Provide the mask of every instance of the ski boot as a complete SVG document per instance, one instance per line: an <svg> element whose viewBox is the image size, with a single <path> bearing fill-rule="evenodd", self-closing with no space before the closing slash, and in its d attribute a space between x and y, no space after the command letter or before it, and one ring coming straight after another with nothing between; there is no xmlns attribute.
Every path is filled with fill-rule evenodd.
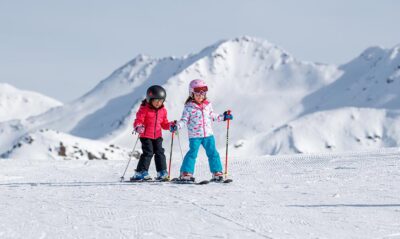
<svg viewBox="0 0 400 239"><path fill-rule="evenodd" d="M209 181L216 182L222 182L224 181L223 174L222 172L214 172L212 175L212 179Z"/></svg>
<svg viewBox="0 0 400 239"><path fill-rule="evenodd" d="M167 170L162 170L158 172L157 171L157 175L156 180L163 181L169 181L169 178Z"/></svg>
<svg viewBox="0 0 400 239"><path fill-rule="evenodd" d="M130 181L145 181L150 180L152 179L150 175L149 176L148 171L144 171L138 172L136 171L134 175L130 178Z"/></svg>
<svg viewBox="0 0 400 239"><path fill-rule="evenodd" d="M195 180L195 178L194 178L192 173L184 172L182 172L178 179L179 181L186 182L194 182Z"/></svg>

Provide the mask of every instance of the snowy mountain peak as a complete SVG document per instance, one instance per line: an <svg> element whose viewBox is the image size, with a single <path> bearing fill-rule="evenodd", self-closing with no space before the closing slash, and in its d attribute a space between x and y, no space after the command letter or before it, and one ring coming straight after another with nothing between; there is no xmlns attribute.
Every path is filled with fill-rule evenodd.
<svg viewBox="0 0 400 239"><path fill-rule="evenodd" d="M110 159L114 160L118 160L129 157L129 152L125 149L115 145L110 144L110 145L97 141L76 137L57 131L46 129L40 129L19 137L19 138L9 150L0 155L1 158L26 159L28 154L30 159L57 159L74 160L78 159L91 160L106 160ZM135 154L137 157L138 153Z"/></svg>
<svg viewBox="0 0 400 239"><path fill-rule="evenodd" d="M235 45L243 47L250 45L255 45L259 47L264 47L262 48L269 49L273 48L280 49L276 45L272 43L267 40L262 39L254 37L246 36L242 36L236 38L219 41L218 43L214 44L216 47L217 48L223 45ZM282 49L279 50L283 51Z"/></svg>
<svg viewBox="0 0 400 239"><path fill-rule="evenodd" d="M384 65L392 63L398 64L399 63L400 65L400 45L398 45L394 47L389 49L377 46L368 48L364 51L363 51L359 57L354 59L353 62L362 62L362 61L369 65L370 67L374 67L381 63Z"/></svg>
<svg viewBox="0 0 400 239"><path fill-rule="evenodd" d="M208 95L215 105L215 110L220 113L228 108L243 115L250 115L256 112L267 112L274 109L275 113L266 119L256 117L238 123L244 127L251 127L239 137L245 138L258 132L268 131L277 126L295 117L302 110L297 104L304 96L326 85L335 80L337 70L335 66L311 64L297 61L283 50L267 41L245 36L229 40L220 41L195 54L181 58L167 57L159 59L154 59L144 55L139 55L115 71L84 96L69 104L51 111L39 117L30 118L30 129L48 128L70 133L76 136L93 139L100 139L117 143L127 147L131 145L130 132L134 115L149 86L155 84L164 86L168 95L166 105L170 119L176 119L180 116L184 101L187 97L187 86L192 79L203 78L209 85L211 90ZM260 98L266 101L263 105L258 102ZM236 97L227 97L227 92ZM215 129L216 134L224 129Z"/></svg>
<svg viewBox="0 0 400 239"><path fill-rule="evenodd" d="M398 47L387 49L380 47L370 47L364 51L361 55L339 68L344 73L337 80L328 86L306 97L303 101L306 109L305 112L308 113L318 110L329 110L344 107L367 107L391 109L400 109L400 97L398 93L400 90L400 56Z"/></svg>
<svg viewBox="0 0 400 239"><path fill-rule="evenodd" d="M390 54L390 59L392 59L392 60L400 57L400 44L398 45L397 45L391 49Z"/></svg>
<svg viewBox="0 0 400 239"><path fill-rule="evenodd" d="M0 83L0 90L3 91L7 91L5 90L12 91L16 91L16 88L11 85L7 83Z"/></svg>
<svg viewBox="0 0 400 239"><path fill-rule="evenodd" d="M250 57L258 57L261 61L278 62L283 62L287 63L294 60L292 56L291 56L285 51L279 47L265 40L257 38L246 36L236 38L227 40L220 41L202 50L198 55L206 56L214 58L220 58L223 60L227 60L231 57L235 58L240 56L247 55Z"/></svg>
<svg viewBox="0 0 400 239"><path fill-rule="evenodd" d="M139 54L139 55L113 72L109 77L100 82L98 86L103 86L107 85L108 86L116 81L120 82L120 83L124 84L128 83L129 84L133 82L136 74L145 68L149 65L153 64L153 62L157 60L143 54ZM98 89L95 88L94 90Z"/></svg>
<svg viewBox="0 0 400 239"><path fill-rule="evenodd" d="M154 58L144 55L139 55L115 71L84 96L69 104L59 107L37 117L31 117L21 131L39 130L43 128L53 129L80 137L98 140L131 148L133 139L131 132L135 113L144 97L148 86L156 84L161 85L167 90L167 99L165 105L168 111L169 120L176 120L181 116L183 105L188 96L188 84L192 79L200 78L205 80L210 89L207 96L213 104L214 112L221 113L228 109L235 113L234 132L230 138L235 146L233 151L236 155L257 152L278 154L282 152L311 152L313 144L319 142L323 150L335 149L330 144L325 148L325 142L332 142L328 138L329 132L319 134L326 138L319 138L312 133L307 140L314 143L300 148L294 140L300 142L303 138L297 134L293 135L293 125L298 125L297 129L301 129L303 124L318 124L319 120L328 121L331 115L337 118L342 115L343 125L352 125L348 120L352 120L347 111L335 111L344 108L378 108L377 111L369 111L364 114L367 118L380 110L400 109L400 57L398 45L391 49L372 47L365 50L361 55L345 65L339 66L299 61L278 46L261 39L245 36L232 39L220 41L205 48L198 53L178 58L174 57ZM216 124L214 130L217 141L217 147L224 147L225 131L224 124ZM400 141L396 137L380 134L383 143L377 146L396 146ZM270 146L261 146L257 143L251 143L253 139L261 139L261 142L270 142ZM11 128L5 125L3 129L8 129L12 134L21 136L24 132L15 133ZM377 127L389 117L383 114L381 122L373 124ZM346 133L339 132L337 136L339 142ZM388 119L394 121L394 125L398 120L398 116ZM345 147L336 145L336 149L348 149ZM165 144L170 140L166 132ZM265 140L264 135L276 141ZM321 117L320 111L328 112ZM360 147L356 141L353 147ZM312 118L304 119L309 114ZM7 145L13 144L11 139Z"/></svg>
<svg viewBox="0 0 400 239"><path fill-rule="evenodd" d="M365 61L369 61L383 57L386 54L387 50L379 46L373 46L368 48L361 53L360 58L364 59Z"/></svg>
<svg viewBox="0 0 400 239"><path fill-rule="evenodd" d="M29 91L20 90L8 84L4 83L0 83L0 122L15 119L25 119L31 116L40 114L50 109L50 108L62 105L62 103L56 100L38 93Z"/></svg>

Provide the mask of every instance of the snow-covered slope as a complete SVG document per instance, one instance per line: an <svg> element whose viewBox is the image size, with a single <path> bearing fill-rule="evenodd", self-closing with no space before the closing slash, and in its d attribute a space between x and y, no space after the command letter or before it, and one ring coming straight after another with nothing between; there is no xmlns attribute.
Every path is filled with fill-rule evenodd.
<svg viewBox="0 0 400 239"><path fill-rule="evenodd" d="M400 109L400 45L390 49L384 49L380 47L372 47L365 50L361 55L350 62L339 67L343 74L340 78L333 83L311 94L304 99L303 103L306 110L303 114L316 111L333 109L343 107L367 107L391 109Z"/></svg>
<svg viewBox="0 0 400 239"><path fill-rule="evenodd" d="M350 62L339 67L343 73L340 78L331 84L305 97L302 103L304 110L297 119L276 129L271 133L259 137L260 147L254 147L261 150L261 154L294 153L334 151L346 151L400 146L400 119L399 115L400 105L400 45L390 49L385 49L378 47L371 47L364 51L361 55Z"/></svg>
<svg viewBox="0 0 400 239"><path fill-rule="evenodd" d="M353 131L357 128L369 133L369 123L375 128L388 130L388 124L397 125L397 112L400 108L400 61L399 46L389 49L374 47L368 49L349 63L339 66L312 63L299 61L279 47L264 40L247 37L242 37L218 42L204 49L198 53L178 58L174 57L156 59L140 55L114 72L88 93L71 103L53 109L41 115L28 118L27 121L14 123L20 125L19 130L7 124L0 124L0 138L5 140L0 153L15 143L16 138L3 136L1 132L11 132L17 137L29 132L47 128L82 137L131 148L135 140L130 133L136 112L147 88L154 84L161 84L167 91L166 105L170 120L179 119L183 108L183 104L188 95L188 85L191 80L197 78L205 79L210 89L208 96L214 106L214 110L221 113L228 109L232 110L234 116L229 137L232 155L267 154L352 150L400 145L396 131L391 132L395 135L380 134L379 143L369 144L362 143L363 136ZM220 123L213 126L219 150L225 147L226 133L226 123ZM183 148L187 147L186 129L180 134ZM356 121L349 116L359 109L362 120ZM170 145L170 132L164 132L165 145ZM312 126L313 130L307 132L301 129L307 129ZM349 130L353 136L348 138Z"/></svg>
<svg viewBox="0 0 400 239"><path fill-rule="evenodd" d="M104 239L127 238L221 238L243 239L274 238L321 238L334 239L399 238L400 229L400 172L399 149L386 149L371 152L278 156L231 158L229 169L233 184L179 185L169 183L120 183L119 178L126 167L126 160L30 160L0 160L0 238L100 238ZM209 179L207 160L198 160L195 177L199 180ZM175 176L179 173L180 161L174 160L171 176ZM127 170L127 176L133 174L134 165ZM154 163L149 174L155 175Z"/></svg>
<svg viewBox="0 0 400 239"><path fill-rule="evenodd" d="M55 109L40 116L29 119L32 125L41 127L44 125L48 127L66 132L70 132L75 135L95 139L105 135L109 132L118 128L125 117L130 114L130 110L137 101L143 97L143 82L148 78L150 70L156 65L154 61L144 56L139 56L133 60L114 72L111 76L101 82L92 90L80 98L71 103Z"/></svg>
<svg viewBox="0 0 400 239"><path fill-rule="evenodd" d="M25 134L28 130L21 122L20 120L11 120L13 121L1 122L0 123L0 155L5 152L11 149L12 147L19 138Z"/></svg>
<svg viewBox="0 0 400 239"><path fill-rule="evenodd" d="M62 103L48 97L35 92L19 90L12 86L8 84L4 83L0 83L0 122L16 119L25 119L29 117L43 113L49 109L58 106L62 105Z"/></svg>
<svg viewBox="0 0 400 239"><path fill-rule="evenodd" d="M297 153L310 153L323 152L346 151L357 151L371 149L377 149L387 147L398 147L400 142L400 110L390 110L367 108L342 108L333 110L316 112L305 116L288 123L268 134L260 135L248 144L256 144L256 148L261 149L258 154Z"/></svg>
<svg viewBox="0 0 400 239"><path fill-rule="evenodd" d="M1 155L0 156L4 158L26 159L28 155L30 159L48 160L49 159L58 159L73 160L78 159L101 160L108 160L125 159L129 157L129 152L125 149L115 145L108 145L99 141L91 140L72 136L64 133L46 129L44 129L24 135L17 139L11 149ZM136 157L138 154L136 151L135 153Z"/></svg>
<svg viewBox="0 0 400 239"><path fill-rule="evenodd" d="M128 147L132 145L132 140L130 135L131 125L140 102L144 97L145 90L152 84L159 84L165 87L168 95L166 104L170 119L176 119L180 117L184 102L187 97L187 88L190 81L195 78L203 78L209 85L211 90L208 95L214 105L215 110L221 113L230 108L236 116L233 128L241 134L232 134L233 141L251 137L261 132L269 131L294 118L303 110L299 102L307 95L334 81L340 73L335 66L325 65L298 61L283 50L267 41L246 37L236 39L218 42L196 54L178 58L151 59L145 56L139 56L119 69L84 96L70 104L53 110L38 117L29 118L32 127L46 127L70 133L77 136L95 139L100 139ZM216 134L222 147L225 128L221 123L221 127L216 126Z"/></svg>

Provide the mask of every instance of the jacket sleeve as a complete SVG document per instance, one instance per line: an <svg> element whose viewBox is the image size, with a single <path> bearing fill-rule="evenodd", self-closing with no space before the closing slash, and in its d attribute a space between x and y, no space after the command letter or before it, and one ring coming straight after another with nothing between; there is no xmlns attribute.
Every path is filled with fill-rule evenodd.
<svg viewBox="0 0 400 239"><path fill-rule="evenodd" d="M170 123L169 123L167 115L167 110L164 109L165 115L162 122L161 121L161 125L162 129L167 130L169 130Z"/></svg>
<svg viewBox="0 0 400 239"><path fill-rule="evenodd" d="M209 108L209 112L210 112L209 114L212 120L215 121L219 122L223 121L224 117L221 113L221 115L214 112L213 109L211 102L208 106Z"/></svg>
<svg viewBox="0 0 400 239"><path fill-rule="evenodd" d="M140 107L137 113L136 114L136 118L133 124L134 129L135 128L140 125L144 125L144 122L146 114L146 110L144 106L140 106Z"/></svg>
<svg viewBox="0 0 400 239"><path fill-rule="evenodd" d="M185 105L182 115L181 119L176 123L176 124L178 128L178 129L182 129L185 125L187 125L190 119L190 107L187 105Z"/></svg>

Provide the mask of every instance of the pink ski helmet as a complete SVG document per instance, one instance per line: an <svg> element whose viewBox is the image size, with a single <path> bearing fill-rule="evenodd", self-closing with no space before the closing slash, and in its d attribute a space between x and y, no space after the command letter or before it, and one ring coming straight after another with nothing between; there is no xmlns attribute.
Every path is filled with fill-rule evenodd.
<svg viewBox="0 0 400 239"><path fill-rule="evenodd" d="M203 80L199 79L194 79L196 80L192 80L189 85L189 95L191 95L195 92L207 92L208 90L208 88L206 84Z"/></svg>

